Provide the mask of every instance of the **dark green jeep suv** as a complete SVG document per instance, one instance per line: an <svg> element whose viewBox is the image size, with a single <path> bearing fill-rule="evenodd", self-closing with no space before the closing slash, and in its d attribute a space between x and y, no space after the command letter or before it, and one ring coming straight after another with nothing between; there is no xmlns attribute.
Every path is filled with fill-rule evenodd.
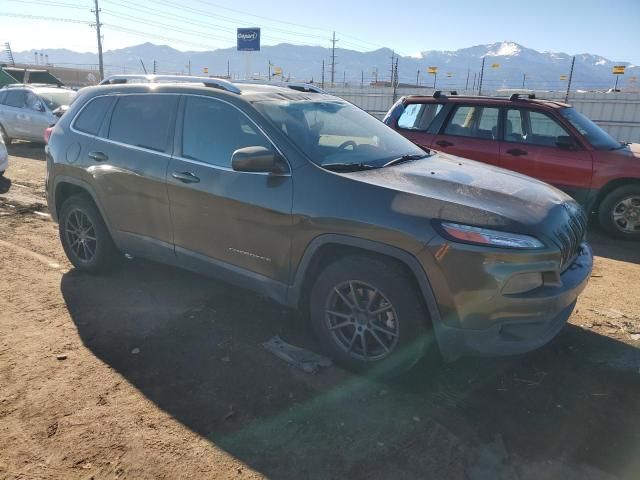
<svg viewBox="0 0 640 480"><path fill-rule="evenodd" d="M465 354L511 354L531 350L549 341L563 327L588 279L593 255L584 240L586 216L571 198L551 186L516 173L445 154L425 151L348 102L320 93L305 93L268 85L235 84L213 79L197 84L108 85L84 89L54 129L47 150L47 196L52 217L58 221L61 240L68 257L77 269L94 273L112 265L115 255L127 253L221 278L308 313L320 343L333 358L352 368L400 369L414 364L431 344L449 361Z"/></svg>

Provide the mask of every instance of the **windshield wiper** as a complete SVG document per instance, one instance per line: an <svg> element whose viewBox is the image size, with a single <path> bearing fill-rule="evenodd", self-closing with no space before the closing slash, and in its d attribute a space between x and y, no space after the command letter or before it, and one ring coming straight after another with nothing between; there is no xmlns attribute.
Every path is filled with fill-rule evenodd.
<svg viewBox="0 0 640 480"><path fill-rule="evenodd" d="M406 154L394 159L388 162L383 166L385 167L402 163L410 161L417 160L425 158L429 156L429 154Z"/></svg>
<svg viewBox="0 0 640 480"><path fill-rule="evenodd" d="M330 170L339 172L360 171L381 168L378 166L362 163L331 163L329 164L321 164L322 167Z"/></svg>

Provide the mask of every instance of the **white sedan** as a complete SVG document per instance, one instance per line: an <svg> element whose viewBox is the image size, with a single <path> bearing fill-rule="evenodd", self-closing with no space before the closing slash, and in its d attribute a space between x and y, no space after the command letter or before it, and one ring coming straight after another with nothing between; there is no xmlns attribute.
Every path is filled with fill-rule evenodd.
<svg viewBox="0 0 640 480"><path fill-rule="evenodd" d="M1 137L0 138L0 178L4 173L8 167L8 153L6 148Z"/></svg>

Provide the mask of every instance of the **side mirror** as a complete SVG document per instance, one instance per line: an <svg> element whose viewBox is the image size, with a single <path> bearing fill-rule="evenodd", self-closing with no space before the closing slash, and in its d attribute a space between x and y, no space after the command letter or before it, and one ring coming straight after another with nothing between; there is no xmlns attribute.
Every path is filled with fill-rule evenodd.
<svg viewBox="0 0 640 480"><path fill-rule="evenodd" d="M232 167L234 171L245 172L260 173L283 174L288 172L288 168L284 159L277 153L270 149L260 146L253 146L239 149L233 152L231 162Z"/></svg>
<svg viewBox="0 0 640 480"><path fill-rule="evenodd" d="M64 113L69 109L69 106L67 105L63 105L53 110L52 113L55 116L59 118L61 118Z"/></svg>
<svg viewBox="0 0 640 480"><path fill-rule="evenodd" d="M563 150L574 151L578 150L578 145L576 141L572 137L568 136L558 136L556 143L557 147Z"/></svg>

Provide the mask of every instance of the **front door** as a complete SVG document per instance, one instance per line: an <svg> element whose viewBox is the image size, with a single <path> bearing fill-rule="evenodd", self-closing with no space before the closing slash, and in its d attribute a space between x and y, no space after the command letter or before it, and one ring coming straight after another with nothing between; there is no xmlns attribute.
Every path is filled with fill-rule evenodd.
<svg viewBox="0 0 640 480"><path fill-rule="evenodd" d="M498 127L499 115L499 107L457 104L439 133L432 142L431 147L436 150L494 165L499 165L499 131Z"/></svg>
<svg viewBox="0 0 640 480"><path fill-rule="evenodd" d="M153 257L153 253L147 250L155 246L171 252L173 245L166 181L166 174L170 156L179 95L144 94L120 95L113 109L109 125L103 126L99 135L95 137L87 153L87 171L93 177L92 181L96 188L96 193L113 229L117 230L123 240L123 244L129 253ZM84 122L83 114L91 115L91 107L102 108L100 98L96 98L85 107L75 124Z"/></svg>
<svg viewBox="0 0 640 480"><path fill-rule="evenodd" d="M578 140L551 116L545 112L526 108L510 108L506 110L504 126L504 138L500 147L500 161L502 167L525 174L549 183L566 192L580 202L586 201L591 184L593 164L591 154L579 144Z"/></svg>
<svg viewBox="0 0 640 480"><path fill-rule="evenodd" d="M229 102L212 98L186 95L179 115L177 155L170 162L167 178L176 255L186 263L207 261L212 265L237 267L237 271L245 275L257 274L283 283L288 279L292 199L292 177L234 171L231 167L231 156L236 149L252 146L274 147L249 118Z"/></svg>

